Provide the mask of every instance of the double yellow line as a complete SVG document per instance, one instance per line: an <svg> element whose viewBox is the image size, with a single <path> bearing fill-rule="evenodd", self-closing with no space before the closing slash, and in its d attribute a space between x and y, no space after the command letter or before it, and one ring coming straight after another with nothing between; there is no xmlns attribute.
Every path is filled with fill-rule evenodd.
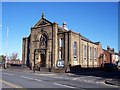
<svg viewBox="0 0 120 90"><path fill-rule="evenodd" d="M0 79L0 83L2 84L2 83L7 85L11 87L12 88L23 88L23 87L16 85L6 81ZM24 90L26 90L25 88ZM5 87L4 86L4 88L5 88Z"/></svg>

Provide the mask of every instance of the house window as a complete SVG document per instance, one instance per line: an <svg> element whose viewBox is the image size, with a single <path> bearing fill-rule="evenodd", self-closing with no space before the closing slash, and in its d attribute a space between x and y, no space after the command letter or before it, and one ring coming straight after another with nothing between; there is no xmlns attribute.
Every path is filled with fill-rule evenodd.
<svg viewBox="0 0 120 90"><path fill-rule="evenodd" d="M90 61L92 58L92 48L90 46Z"/></svg>
<svg viewBox="0 0 120 90"><path fill-rule="evenodd" d="M77 42L75 40L74 45L74 57L77 57Z"/></svg>
<svg viewBox="0 0 120 90"><path fill-rule="evenodd" d="M87 53L87 48L85 44L84 49L84 58L86 61Z"/></svg>

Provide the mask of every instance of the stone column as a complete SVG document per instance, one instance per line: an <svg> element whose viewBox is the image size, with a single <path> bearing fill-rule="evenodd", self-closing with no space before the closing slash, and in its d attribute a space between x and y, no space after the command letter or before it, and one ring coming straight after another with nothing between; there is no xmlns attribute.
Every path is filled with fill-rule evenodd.
<svg viewBox="0 0 120 90"><path fill-rule="evenodd" d="M52 47L51 49L52 43L51 39L48 40L48 45L46 54L47 56L46 55L46 60L47 68L51 68L51 57L52 49L51 51Z"/></svg>
<svg viewBox="0 0 120 90"><path fill-rule="evenodd" d="M30 41L31 39L30 44L30 59L31 65L31 69L33 69L34 65L34 51L36 42L35 44L34 40L35 42L35 38L34 29L31 29L31 37Z"/></svg>
<svg viewBox="0 0 120 90"><path fill-rule="evenodd" d="M64 41L65 39L64 43L65 42L64 44L65 50L64 56L65 54L65 61L64 59L65 63L64 62L65 66L65 69L67 69L68 65L69 61L68 63L69 59L69 52L68 48L69 50L68 44L69 46L69 40L68 42L69 38L69 35L68 37L69 33L70 32L66 32L65 35L64 39L65 37Z"/></svg>
<svg viewBox="0 0 120 90"><path fill-rule="evenodd" d="M92 56L92 61L93 63L92 64L94 68L94 45L92 48L92 54L93 58Z"/></svg>
<svg viewBox="0 0 120 90"><path fill-rule="evenodd" d="M26 63L28 52L28 38L26 38L25 41L25 65Z"/></svg>
<svg viewBox="0 0 120 90"><path fill-rule="evenodd" d="M25 38L23 38L22 45L22 63L24 67L25 64Z"/></svg>
<svg viewBox="0 0 120 90"><path fill-rule="evenodd" d="M58 47L58 35L57 37L58 31L58 25L55 21L53 24L53 49L52 58L53 56L52 61L53 65L52 66L56 68L56 66L58 58L58 51L57 53Z"/></svg>
<svg viewBox="0 0 120 90"><path fill-rule="evenodd" d="M87 41L87 69L89 66L89 43Z"/></svg>
<svg viewBox="0 0 120 90"><path fill-rule="evenodd" d="M68 55L69 59L68 61L70 62L68 63L72 65L72 63L71 59L72 61L71 53L71 40L72 42L71 37L71 31L69 31L68 35L69 33L69 42L68 40L69 48L68 47L69 51L68 54L69 52L69 57Z"/></svg>

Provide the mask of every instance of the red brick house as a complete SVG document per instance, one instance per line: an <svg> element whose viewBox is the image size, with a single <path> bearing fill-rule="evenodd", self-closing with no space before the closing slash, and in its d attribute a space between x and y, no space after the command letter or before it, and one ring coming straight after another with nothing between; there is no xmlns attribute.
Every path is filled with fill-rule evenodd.
<svg viewBox="0 0 120 90"><path fill-rule="evenodd" d="M115 54L114 49L115 48L109 48L111 47L107 46L107 50L103 49L103 53L101 54L99 58L99 62L101 66L101 68L104 64L105 63L113 63L113 58L111 57Z"/></svg>

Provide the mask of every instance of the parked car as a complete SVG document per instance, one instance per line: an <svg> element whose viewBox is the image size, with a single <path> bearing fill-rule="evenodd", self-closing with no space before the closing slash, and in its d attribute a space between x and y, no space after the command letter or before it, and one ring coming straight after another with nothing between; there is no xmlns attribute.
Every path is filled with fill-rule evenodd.
<svg viewBox="0 0 120 90"><path fill-rule="evenodd" d="M117 65L112 63L105 63L104 66L104 70L107 71L113 71L118 70Z"/></svg>

